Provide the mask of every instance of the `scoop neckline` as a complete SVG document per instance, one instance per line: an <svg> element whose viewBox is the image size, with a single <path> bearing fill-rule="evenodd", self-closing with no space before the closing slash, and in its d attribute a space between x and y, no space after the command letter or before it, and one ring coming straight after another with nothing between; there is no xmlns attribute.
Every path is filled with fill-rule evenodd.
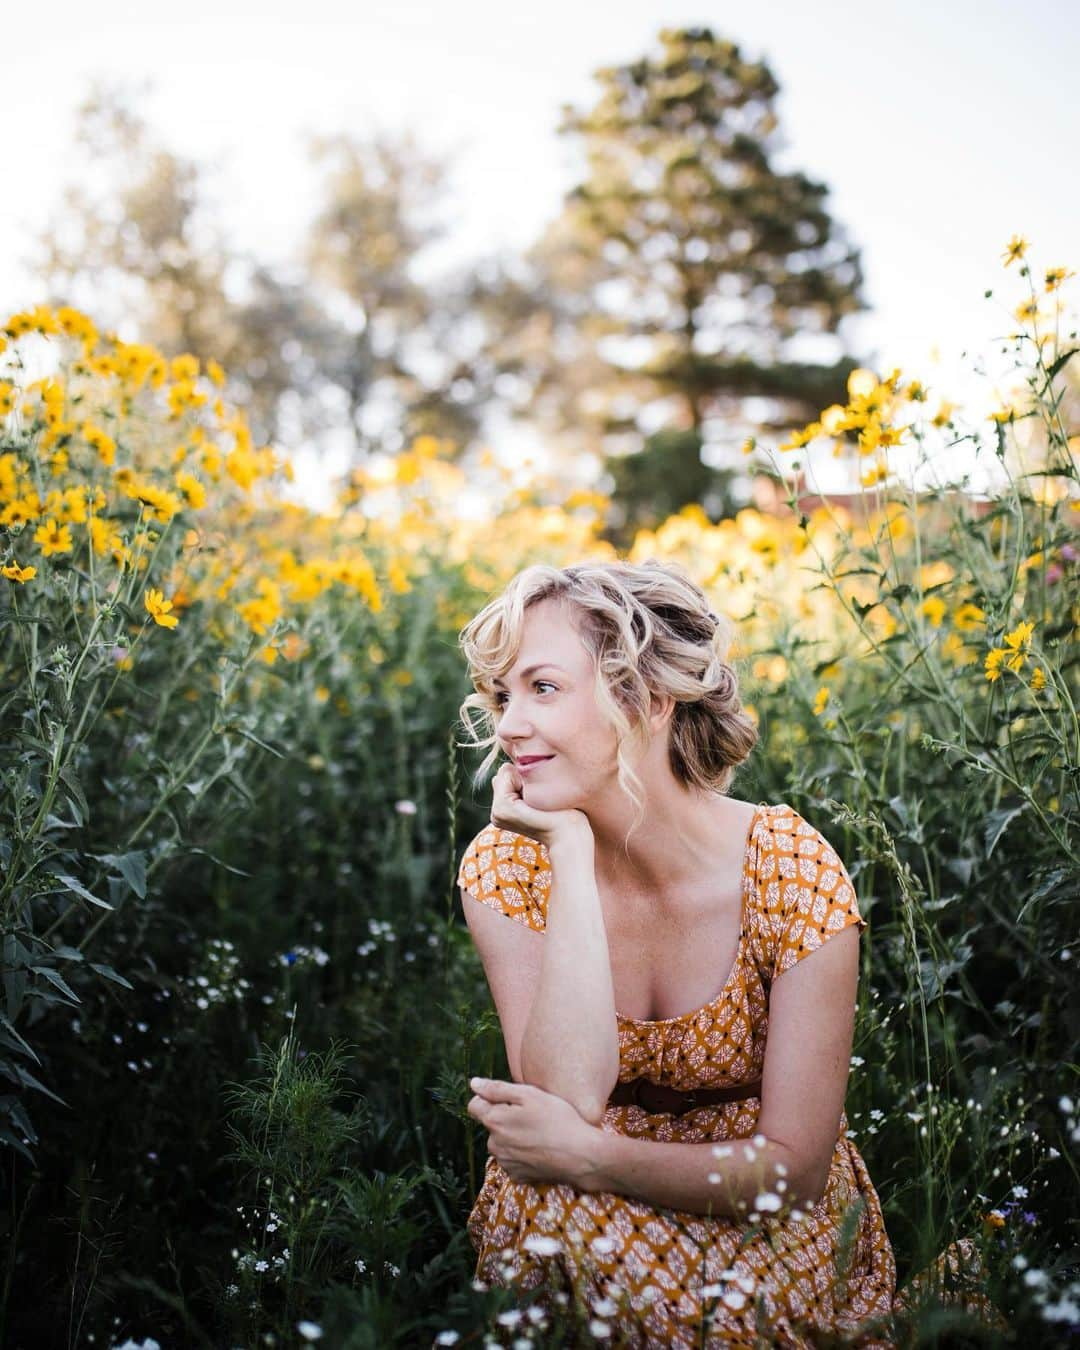
<svg viewBox="0 0 1080 1350"><path fill-rule="evenodd" d="M749 860L758 819L763 810L769 809L769 803L759 802L752 814L747 832L741 872L742 890L740 905L740 923L738 943L732 965L724 985L715 996L699 1008L667 1018L657 1019L640 1019L627 1016L616 1011L616 1020L635 1026L652 1027L668 1025L693 1019L712 1008L723 999L741 966L746 927L748 889L745 885L745 874Z"/></svg>

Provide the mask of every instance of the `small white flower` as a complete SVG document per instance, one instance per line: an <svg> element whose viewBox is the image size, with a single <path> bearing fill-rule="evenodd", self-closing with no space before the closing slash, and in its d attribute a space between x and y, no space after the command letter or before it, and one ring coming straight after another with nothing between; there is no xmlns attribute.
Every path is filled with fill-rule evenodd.
<svg viewBox="0 0 1080 1350"><path fill-rule="evenodd" d="M752 1137L752 1142L756 1147L761 1148L765 1147L767 1143L766 1137L762 1133L757 1133Z"/></svg>
<svg viewBox="0 0 1080 1350"><path fill-rule="evenodd" d="M777 1211L781 1208L782 1202L780 1196L771 1192L762 1192L755 1199L755 1208L760 1211L773 1212Z"/></svg>
<svg viewBox="0 0 1080 1350"><path fill-rule="evenodd" d="M254 1268L256 1272L262 1273L269 1269L269 1263L265 1260L259 1260L255 1262Z"/></svg>
<svg viewBox="0 0 1080 1350"><path fill-rule="evenodd" d="M1042 1288L1049 1284L1049 1278L1046 1272L1040 1269L1029 1269L1024 1272L1023 1280L1026 1285L1033 1288Z"/></svg>
<svg viewBox="0 0 1080 1350"><path fill-rule="evenodd" d="M400 1268L392 1263L384 1262L384 1268L394 1279L400 1275Z"/></svg>
<svg viewBox="0 0 1080 1350"><path fill-rule="evenodd" d="M597 1339L607 1339L610 1335L610 1328L607 1323L597 1318L592 1318L589 1323L589 1329L592 1335Z"/></svg>
<svg viewBox="0 0 1080 1350"><path fill-rule="evenodd" d="M361 1258L357 1258L355 1262L355 1268L359 1273L363 1273L366 1269L366 1262Z"/></svg>
<svg viewBox="0 0 1080 1350"><path fill-rule="evenodd" d="M1020 1199L1028 1197L1029 1193L1028 1188L1022 1185L1015 1185L1012 1189L1011 1194L1015 1197Z"/></svg>
<svg viewBox="0 0 1080 1350"><path fill-rule="evenodd" d="M453 1330L444 1330L437 1335L435 1339L435 1344L441 1346L453 1346L460 1338L459 1332Z"/></svg>
<svg viewBox="0 0 1080 1350"><path fill-rule="evenodd" d="M1058 1106L1061 1111L1066 1114L1071 1114L1074 1110L1074 1104L1071 1098L1067 1096L1062 1096L1059 1100Z"/></svg>
<svg viewBox="0 0 1080 1350"><path fill-rule="evenodd" d="M304 1339L309 1341L313 1341L321 1339L323 1335L323 1330L321 1326L315 1323L308 1321L302 1321L297 1324L297 1330Z"/></svg>
<svg viewBox="0 0 1080 1350"><path fill-rule="evenodd" d="M1059 1151L1053 1147L1048 1148L1047 1158L1054 1160L1061 1156Z"/></svg>
<svg viewBox="0 0 1080 1350"><path fill-rule="evenodd" d="M711 1172L707 1174L707 1179L710 1184L719 1184L722 1180L722 1174L715 1172Z"/></svg>
<svg viewBox="0 0 1080 1350"><path fill-rule="evenodd" d="M856 1067L861 1067L865 1062L862 1056L852 1055L850 1061L851 1066Z"/></svg>
<svg viewBox="0 0 1080 1350"><path fill-rule="evenodd" d="M416 803L408 799L401 799L395 802L395 810L400 814L414 816L417 812L417 807Z"/></svg>
<svg viewBox="0 0 1080 1350"><path fill-rule="evenodd" d="M528 1321L534 1325L538 1325L545 1322L545 1313L543 1308L534 1304L527 1309L525 1314Z"/></svg>
<svg viewBox="0 0 1080 1350"><path fill-rule="evenodd" d="M522 1312L517 1309L512 1309L503 1312L497 1315L496 1320L499 1324L508 1328L514 1328L519 1324L522 1318Z"/></svg>
<svg viewBox="0 0 1080 1350"><path fill-rule="evenodd" d="M712 1149L713 1156L720 1160L728 1158L732 1156L733 1150L730 1146L715 1145Z"/></svg>
<svg viewBox="0 0 1080 1350"><path fill-rule="evenodd" d="M596 1300L592 1305L594 1313L599 1317L614 1317L617 1312L617 1306L615 1302L607 1297Z"/></svg>
<svg viewBox="0 0 1080 1350"><path fill-rule="evenodd" d="M1056 1303L1047 1302L1042 1309L1042 1315L1046 1321L1060 1321L1074 1323L1080 1320L1080 1303L1074 1298L1064 1294Z"/></svg>

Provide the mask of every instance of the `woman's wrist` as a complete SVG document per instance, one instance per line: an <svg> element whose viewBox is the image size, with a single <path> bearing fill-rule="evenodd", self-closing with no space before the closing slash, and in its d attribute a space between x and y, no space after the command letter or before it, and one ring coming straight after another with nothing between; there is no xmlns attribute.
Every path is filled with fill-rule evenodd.
<svg viewBox="0 0 1080 1350"><path fill-rule="evenodd" d="M569 827L554 836L547 845L548 854L553 865L560 863L586 861L591 865L594 858L594 840L591 830L587 826L579 828Z"/></svg>
<svg viewBox="0 0 1080 1350"><path fill-rule="evenodd" d="M606 1189L607 1166L613 1135L601 1127L584 1122L587 1132L583 1132L578 1165L572 1183L577 1190L588 1193Z"/></svg>

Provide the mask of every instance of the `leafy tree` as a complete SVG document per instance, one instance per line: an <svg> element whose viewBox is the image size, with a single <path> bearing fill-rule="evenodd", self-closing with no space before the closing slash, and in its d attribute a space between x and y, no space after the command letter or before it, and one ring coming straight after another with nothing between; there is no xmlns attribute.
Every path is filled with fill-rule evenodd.
<svg viewBox="0 0 1080 1350"><path fill-rule="evenodd" d="M624 516L650 515L649 503L635 498L637 489L653 493L660 478L667 485L654 517L680 501L701 499L701 470L672 448L697 441L739 463L736 446L748 434L803 425L828 403L843 398L850 358L811 359L807 346L830 343L843 317L862 308L860 256L844 242L824 207L827 188L800 173L777 170L777 82L765 62L752 62L706 27L660 31L660 51L624 66L599 69L600 96L588 112L565 107L560 133L583 138L586 175L528 256L530 278L509 280L504 295L507 316L521 311L523 294L541 304L526 334L511 335L508 355L526 389L518 410L547 424L574 453L591 453L612 467ZM617 454L655 455L655 466L615 467ZM713 474L710 492L730 504L722 475Z"/></svg>
<svg viewBox="0 0 1080 1350"><path fill-rule="evenodd" d="M344 135L312 143L315 155L329 165L322 197L296 265L278 268L226 242L208 202L201 168L159 143L124 91L98 85L78 109L77 135L90 172L65 190L61 208L43 231L37 267L49 285L51 302L81 306L104 326L136 333L171 357L184 352L219 361L230 373L232 397L246 406L255 436L285 445L331 443L360 455L379 449L394 451L424 432L467 445L474 437L490 387L474 370L463 338L466 289L460 278L423 284L413 277L416 259L443 231L429 219L446 169L421 155L409 138L362 143Z"/></svg>

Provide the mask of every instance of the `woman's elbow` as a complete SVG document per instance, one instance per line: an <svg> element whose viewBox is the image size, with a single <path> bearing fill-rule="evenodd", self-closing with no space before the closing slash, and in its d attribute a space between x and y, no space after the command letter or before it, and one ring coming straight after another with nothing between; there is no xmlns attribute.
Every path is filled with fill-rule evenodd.
<svg viewBox="0 0 1080 1350"><path fill-rule="evenodd" d="M831 1157L823 1164L816 1160L808 1161L796 1170L795 1175L791 1180L791 1189L795 1194L792 1202L803 1207L813 1209L822 1202L828 1183L832 1161Z"/></svg>

